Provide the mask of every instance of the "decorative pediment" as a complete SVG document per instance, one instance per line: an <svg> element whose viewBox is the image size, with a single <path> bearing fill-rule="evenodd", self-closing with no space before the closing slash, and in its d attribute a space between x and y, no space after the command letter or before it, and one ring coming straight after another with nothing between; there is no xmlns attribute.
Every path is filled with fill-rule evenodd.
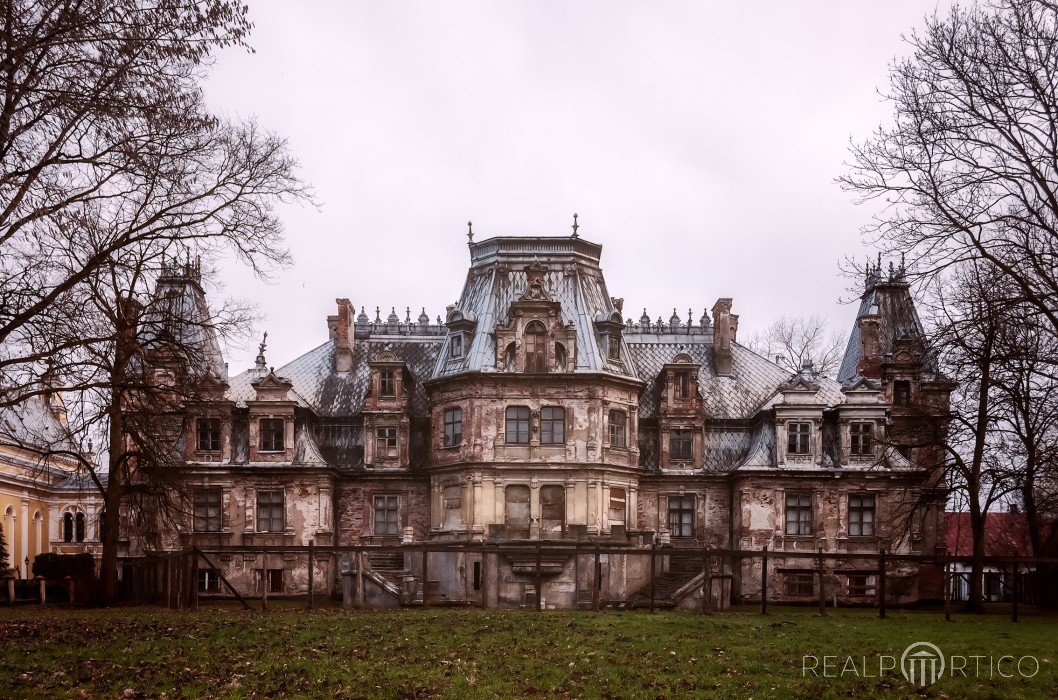
<svg viewBox="0 0 1058 700"><path fill-rule="evenodd" d="M545 279L547 272L547 267L537 260L524 268L527 280L527 287L520 299L524 301L554 301L548 293L545 288Z"/></svg>
<svg viewBox="0 0 1058 700"><path fill-rule="evenodd" d="M857 375L848 382L842 386L842 392L847 394L855 392L872 393L876 393L881 390L880 383L876 380L870 379L861 375Z"/></svg>
<svg viewBox="0 0 1058 700"><path fill-rule="evenodd" d="M821 387L819 383L801 374L797 374L778 388L784 393L796 393L800 392L815 393L819 391Z"/></svg>

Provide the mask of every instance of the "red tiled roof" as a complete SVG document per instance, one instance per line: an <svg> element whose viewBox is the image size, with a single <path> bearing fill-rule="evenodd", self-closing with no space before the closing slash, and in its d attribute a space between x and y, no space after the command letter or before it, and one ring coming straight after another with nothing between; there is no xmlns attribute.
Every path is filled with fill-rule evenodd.
<svg viewBox="0 0 1058 700"><path fill-rule="evenodd" d="M1031 541L1029 537L1029 526L1025 513L1015 512L988 513L985 519L985 556L1032 556ZM969 512L945 512L945 540L949 554L957 556L971 556L973 552L972 533Z"/></svg>

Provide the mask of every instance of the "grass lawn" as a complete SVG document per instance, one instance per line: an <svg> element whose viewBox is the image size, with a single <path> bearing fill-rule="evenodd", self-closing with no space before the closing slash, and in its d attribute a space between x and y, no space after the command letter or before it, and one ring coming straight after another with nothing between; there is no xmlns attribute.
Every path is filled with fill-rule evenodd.
<svg viewBox="0 0 1058 700"><path fill-rule="evenodd" d="M298 603L274 603L268 614L218 606L193 613L144 608L98 610L22 607L0 610L0 697L162 696L221 697L265 696L504 697L518 696L661 697L683 696L756 697L820 696L825 697L1058 697L1058 617L1027 615L1017 625L1000 616L958 616L949 624L937 613L896 611L882 621L872 611L838 610L821 619L810 609L774 609L766 618L749 611L702 616L688 613L491 611L448 609L354 612L330 608L309 613ZM878 678L879 655L899 656L910 642L932 641L947 655L1034 656L1040 661L1038 675L1022 679L1008 660L1002 670L1016 675L1005 679L981 660L981 677L974 677L974 660L968 665L968 678L946 676L925 691L910 685L896 670ZM838 656L830 673L846 673L836 678L801 677L804 654ZM850 655L856 667L856 675L847 666Z"/></svg>

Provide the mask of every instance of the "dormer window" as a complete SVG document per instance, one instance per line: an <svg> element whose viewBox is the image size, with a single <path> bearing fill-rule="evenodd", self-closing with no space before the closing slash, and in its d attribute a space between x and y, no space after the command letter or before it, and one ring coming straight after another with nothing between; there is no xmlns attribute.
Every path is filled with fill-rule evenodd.
<svg viewBox="0 0 1058 700"><path fill-rule="evenodd" d="M524 336L525 358L525 373L541 373L546 372L546 330L542 323L535 321L527 325Z"/></svg>
<svg viewBox="0 0 1058 700"><path fill-rule="evenodd" d="M392 397L396 396L396 373L392 370L383 370L380 374L380 395L384 397Z"/></svg>
<svg viewBox="0 0 1058 700"><path fill-rule="evenodd" d="M197 450L201 452L215 452L220 450L221 430L219 418L199 418L197 421Z"/></svg>
<svg viewBox="0 0 1058 700"><path fill-rule="evenodd" d="M692 394L691 383L691 377L689 373L685 372L680 372L675 375L674 382L674 392L675 398L682 399L687 398L691 398Z"/></svg>
<svg viewBox="0 0 1058 700"><path fill-rule="evenodd" d="M608 358L611 360L620 360L621 352L620 338L616 336L610 336L608 339Z"/></svg>
<svg viewBox="0 0 1058 700"><path fill-rule="evenodd" d="M897 406L908 406L910 403L910 382L905 380L899 380L894 382L893 391L893 404Z"/></svg>
<svg viewBox="0 0 1058 700"><path fill-rule="evenodd" d="M873 452L873 425L869 422L855 422L850 424L850 451L853 456L870 456Z"/></svg>
<svg viewBox="0 0 1058 700"><path fill-rule="evenodd" d="M691 461L693 458L693 431L689 430L672 430L669 435L669 457L671 461Z"/></svg>
<svg viewBox="0 0 1058 700"><path fill-rule="evenodd" d="M464 352L463 343L463 337L460 333L452 336L449 342L449 356L454 359L463 357Z"/></svg>
<svg viewBox="0 0 1058 700"><path fill-rule="evenodd" d="M284 450L284 425L285 421L283 419L266 418L259 420L259 430L260 434L259 449L262 452L278 452Z"/></svg>
<svg viewBox="0 0 1058 700"><path fill-rule="evenodd" d="M376 458L394 458L398 456L398 443L397 428L393 427L376 428L376 447L375 454Z"/></svg>
<svg viewBox="0 0 1058 700"><path fill-rule="evenodd" d="M793 455L807 455L811 453L810 441L811 431L811 424L807 422L795 422L789 424L787 429L788 437L787 453Z"/></svg>

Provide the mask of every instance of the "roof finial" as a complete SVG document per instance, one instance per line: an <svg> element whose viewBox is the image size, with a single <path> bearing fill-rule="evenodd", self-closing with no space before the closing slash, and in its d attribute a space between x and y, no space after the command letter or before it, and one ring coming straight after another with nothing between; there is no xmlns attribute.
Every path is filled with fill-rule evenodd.
<svg viewBox="0 0 1058 700"><path fill-rule="evenodd" d="M574 212L573 217L573 223L572 227L573 231L572 238L578 238L578 231L579 225L577 220L578 218L578 214Z"/></svg>
<svg viewBox="0 0 1058 700"><path fill-rule="evenodd" d="M255 365L257 369L264 370L266 366L265 353L267 345L267 331L265 331L261 342L259 345L259 352L255 360Z"/></svg>
<svg viewBox="0 0 1058 700"><path fill-rule="evenodd" d="M467 222L468 230L467 236L468 238L468 244L473 242L472 220Z"/></svg>

